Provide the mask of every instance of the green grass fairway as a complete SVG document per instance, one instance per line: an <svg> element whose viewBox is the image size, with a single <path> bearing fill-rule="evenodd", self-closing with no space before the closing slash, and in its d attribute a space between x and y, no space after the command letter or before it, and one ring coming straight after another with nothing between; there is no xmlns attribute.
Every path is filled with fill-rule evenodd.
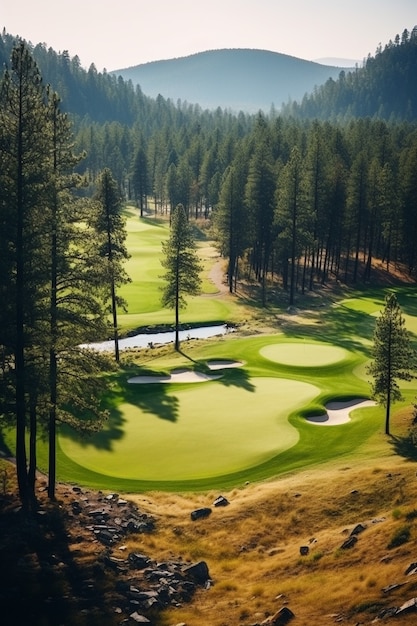
<svg viewBox="0 0 417 626"><path fill-rule="evenodd" d="M163 281L161 277L165 271L161 264L162 243L169 237L169 221L153 217L139 218L137 209L128 206L125 210L126 226L128 235L126 243L130 256L126 264L126 271L132 281L120 288L119 294L128 304L127 312L119 311L118 320L122 332L130 331L143 326L174 323L174 311L161 308L161 300ZM202 293L198 296L187 298L187 308L181 312L181 321L185 323L210 323L214 321L234 321L238 309L237 305L226 298L218 299L217 290L208 278L208 273L213 263L213 247L203 240L197 243L204 269L202 275Z"/></svg>
<svg viewBox="0 0 417 626"><path fill-rule="evenodd" d="M347 352L343 349L332 345L321 345L305 343L281 343L266 346L260 350L261 355L268 359L285 365L309 367L329 365L343 359L347 356Z"/></svg>
<svg viewBox="0 0 417 626"><path fill-rule="evenodd" d="M232 337L228 340L214 340L193 346L192 367L186 354L169 352L152 360L146 370L131 367L118 375L116 389L108 399L111 417L103 431L86 440L63 433L59 436L58 457L60 479L84 482L93 486L123 491L162 490L169 491L222 488L318 464L353 453L383 427L382 408L376 407L356 410L350 422L329 428L317 428L305 419L310 415L323 415L327 401L369 396L369 385L359 373L367 360L364 354L328 344L276 335L262 335L253 337ZM206 371L208 361L240 361L244 365L220 370L222 377L215 381L193 383L129 384L127 380L137 375L165 375L179 370Z"/></svg>
<svg viewBox="0 0 417 626"><path fill-rule="evenodd" d="M203 294L187 299L187 307L180 315L181 321L203 325L224 322L237 322L237 332L208 340L182 342L179 353L168 347L133 351L123 356L120 368L110 374L112 387L102 401L110 416L102 431L86 438L65 428L60 429L57 445L57 478L61 481L74 482L102 489L137 492L148 490L187 491L230 488L330 462L354 463L356 458L378 459L391 450L384 433L384 407L378 406L356 408L344 423L319 428L306 418L324 416L327 403L370 398L371 389L366 367L371 357L372 338L378 313L383 309L386 289L349 290L349 298L342 300L319 291L303 300L300 294L300 316L287 316L282 303L258 309L252 301L221 291L209 278L217 253L202 231L198 243L203 263ZM118 317L123 332L140 327L174 323L174 311L161 309L161 243L168 235L168 221L151 218L139 219L137 211L129 207L126 211L130 259L126 268L133 281L119 291L128 303L128 312ZM395 290L414 343L417 337L417 296L414 285ZM416 384L414 380L400 385L404 400L395 404L393 412L415 403ZM48 452L44 432L40 432L37 454L39 468L47 472ZM140 376L164 376L165 383L129 384L127 380ZM11 428L2 433L5 449L10 455L14 448L14 433ZM240 367L221 367L213 373L208 367L209 362L228 365L238 362ZM170 374L185 371L194 373L194 383L186 375L176 379ZM198 381L198 375L221 375L218 380Z"/></svg>
<svg viewBox="0 0 417 626"><path fill-rule="evenodd" d="M151 481L168 481L198 479L234 473L260 464L296 444L299 437L298 431L288 421L289 413L317 396L319 389L313 385L298 381L273 378L257 378L251 380L251 388L228 387L212 382L199 384L197 389L183 386L171 385L170 395L175 397L177 404L177 420L163 419L132 404L121 404L119 409L123 415L123 435L111 442L110 449L101 447L101 441L106 438L106 432L97 434L89 443L82 444L67 437L60 437L61 450L76 463L90 470L109 476L128 479ZM110 420L108 430L114 428Z"/></svg>

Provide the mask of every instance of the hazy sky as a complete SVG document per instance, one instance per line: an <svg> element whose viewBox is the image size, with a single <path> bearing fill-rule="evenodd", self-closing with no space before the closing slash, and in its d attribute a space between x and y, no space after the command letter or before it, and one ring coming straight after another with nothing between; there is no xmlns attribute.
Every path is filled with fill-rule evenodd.
<svg viewBox="0 0 417 626"><path fill-rule="evenodd" d="M363 60L369 53L373 55L379 43L383 45L406 29L411 30L417 23L417 0L349 0L342 2L334 0L69 0L60 3L56 0L4 0L0 14L0 26L13 35L18 35L34 44L41 42L59 52L67 49L71 56L79 55L82 66L87 68L93 61L99 71L119 69L150 61L184 56L202 51L223 48L257 48L279 52L309 60L331 57Z"/></svg>

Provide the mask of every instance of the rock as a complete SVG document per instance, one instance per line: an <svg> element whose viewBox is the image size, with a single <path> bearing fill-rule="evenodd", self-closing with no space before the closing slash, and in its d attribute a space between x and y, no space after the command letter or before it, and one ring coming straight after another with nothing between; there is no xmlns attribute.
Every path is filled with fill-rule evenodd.
<svg viewBox="0 0 417 626"><path fill-rule="evenodd" d="M393 591L403 586L406 583L395 583L382 588L383 593L388 594L392 591Z"/></svg>
<svg viewBox="0 0 417 626"><path fill-rule="evenodd" d="M360 523L358 524L357 524L351 532L350 535L352 536L357 535L361 533L366 529L366 525Z"/></svg>
<svg viewBox="0 0 417 626"><path fill-rule="evenodd" d="M307 546L301 546L300 549L300 555L305 556L309 554L309 547Z"/></svg>
<svg viewBox="0 0 417 626"><path fill-rule="evenodd" d="M129 616L131 620L136 623L141 623L145 624L145 623L149 624L151 623L145 616L141 615L136 612L135 612Z"/></svg>
<svg viewBox="0 0 417 626"><path fill-rule="evenodd" d="M282 607L279 611L272 616L269 617L265 620L261 622L261 626L285 626L289 622L295 617L294 613L287 607Z"/></svg>
<svg viewBox="0 0 417 626"><path fill-rule="evenodd" d="M354 547L357 542L358 541L357 536L353 535L354 536L351 536L342 544L341 549L349 549L353 547Z"/></svg>
<svg viewBox="0 0 417 626"><path fill-rule="evenodd" d="M417 610L417 597L415 597L407 601L396 610L395 616L405 613L411 612Z"/></svg>
<svg viewBox="0 0 417 626"><path fill-rule="evenodd" d="M397 607L389 607L391 608L384 609L378 613L377 618L379 620L380 620L395 616L398 609Z"/></svg>
<svg viewBox="0 0 417 626"><path fill-rule="evenodd" d="M213 505L216 507L226 506L229 505L229 501L224 496L220 495L214 500Z"/></svg>
<svg viewBox="0 0 417 626"><path fill-rule="evenodd" d="M198 582L198 583L203 584L210 579L209 570L206 561L201 561L197 563L189 566L188 566L183 569L183 573L188 576L189 576Z"/></svg>
<svg viewBox="0 0 417 626"><path fill-rule="evenodd" d="M407 575L415 573L417 569L417 562L414 562L410 564L405 571L405 575Z"/></svg>
<svg viewBox="0 0 417 626"><path fill-rule="evenodd" d="M197 509L191 512L191 521L195 521L199 519L207 518L211 513L211 508L206 507L204 508Z"/></svg>
<svg viewBox="0 0 417 626"><path fill-rule="evenodd" d="M150 562L150 558L145 555L137 553L130 553L128 556L128 560L130 568L133 569L143 569L148 566Z"/></svg>

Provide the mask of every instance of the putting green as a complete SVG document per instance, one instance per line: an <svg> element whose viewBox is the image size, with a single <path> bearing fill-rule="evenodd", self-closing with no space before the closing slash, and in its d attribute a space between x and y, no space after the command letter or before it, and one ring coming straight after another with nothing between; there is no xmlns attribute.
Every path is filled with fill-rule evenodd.
<svg viewBox="0 0 417 626"><path fill-rule="evenodd" d="M166 420L130 404L123 404L118 407L122 414L123 431L103 449L103 434L99 433L87 441L74 439L60 435L60 445L64 454L83 467L108 476L131 479L162 481L188 480L224 475L255 466L294 446L299 440L299 433L287 420L288 414L313 399L320 390L312 384L286 379L261 377L251 379L251 389L233 386L224 386L217 382L206 382L198 386L179 388L175 386L168 392L175 397L178 404L176 421ZM114 425L110 420L104 431L110 434Z"/></svg>
<svg viewBox="0 0 417 626"><path fill-rule="evenodd" d="M328 365L339 361L346 357L347 353L344 349L331 345L304 343L276 343L264 347L260 350L260 354L269 360L286 365L307 367Z"/></svg>

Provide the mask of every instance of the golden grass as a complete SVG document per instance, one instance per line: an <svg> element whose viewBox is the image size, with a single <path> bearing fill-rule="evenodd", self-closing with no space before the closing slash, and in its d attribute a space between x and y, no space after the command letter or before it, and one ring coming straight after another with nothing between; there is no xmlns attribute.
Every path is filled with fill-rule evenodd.
<svg viewBox="0 0 417 626"><path fill-rule="evenodd" d="M190 605L169 609L161 616L158 626L168 626L184 622L187 626L249 624L261 621L286 605L296 614L297 626L334 624L341 616L345 624L370 623L382 607L399 606L406 600L417 595L417 576L405 577L405 570L417 557L417 484L415 463L394 456L387 441L387 455L376 464L365 459L353 466L334 463L327 467L257 484L248 484L223 494L231 503L226 507L215 508L211 505L219 493L177 494L154 493L133 497L141 508L157 517L157 533L138 538L135 546L157 559L181 557L184 561L206 560L214 583L209 590L199 590ZM392 550L387 545L403 525L410 526L410 539ZM340 547L358 523L366 525L366 530L359 534L356 546L347 550ZM212 506L210 518L194 522L190 518L190 511L202 506ZM388 595L381 590L395 583L406 583ZM413 615L401 617L401 624L414 624ZM309 555L300 556L300 546L309 546Z"/></svg>

